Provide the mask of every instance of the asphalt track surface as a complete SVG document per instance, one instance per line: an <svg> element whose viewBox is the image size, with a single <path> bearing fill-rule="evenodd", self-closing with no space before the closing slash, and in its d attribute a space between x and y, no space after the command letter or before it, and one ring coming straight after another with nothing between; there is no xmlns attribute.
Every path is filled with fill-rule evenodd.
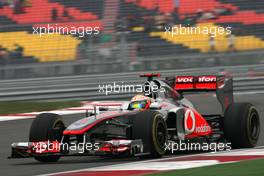
<svg viewBox="0 0 264 176"><path fill-rule="evenodd" d="M0 122L0 175L5 176L11 176L17 175L26 176L44 174L88 168L99 166L103 166L116 164L130 162L140 160L136 158L122 158L116 159L97 157L68 157L62 158L59 162L55 163L40 163L31 158L25 159L6 159L10 154L10 144L13 142L20 142L27 141L30 127L32 119L27 119L23 120L16 120L12 121ZM263 129L264 121L264 111L263 113L264 105L264 94L259 94L245 95L241 94L235 96L235 102L250 102L254 104L257 108L260 113L261 119L261 126L262 126L259 143L258 145L264 145L264 127ZM202 96L195 96L191 98L194 103L197 104L197 107L200 112L214 113L219 110L219 105L210 97L204 95ZM82 115L74 116L69 116L64 118L67 125L74 121L80 118ZM171 155L163 157L172 157ZM184 154L176 154L175 156Z"/></svg>

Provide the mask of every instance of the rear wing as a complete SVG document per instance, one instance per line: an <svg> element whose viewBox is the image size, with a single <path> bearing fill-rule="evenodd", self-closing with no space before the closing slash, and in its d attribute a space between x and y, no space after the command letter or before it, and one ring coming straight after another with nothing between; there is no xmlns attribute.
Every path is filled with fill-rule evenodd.
<svg viewBox="0 0 264 176"><path fill-rule="evenodd" d="M222 109L222 113L224 113L228 106L233 103L233 80L231 76L223 75L219 76L213 75L203 75L199 76L177 76L172 79L171 77L166 79L174 82L170 85L172 85L174 89L175 90L180 93L189 92L216 92L216 96L221 105Z"/></svg>

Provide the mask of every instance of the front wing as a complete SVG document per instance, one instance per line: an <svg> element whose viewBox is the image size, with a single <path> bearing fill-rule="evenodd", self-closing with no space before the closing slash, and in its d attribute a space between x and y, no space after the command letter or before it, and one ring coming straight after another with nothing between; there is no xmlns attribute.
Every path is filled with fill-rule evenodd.
<svg viewBox="0 0 264 176"><path fill-rule="evenodd" d="M123 140L115 139L117 140L102 141L95 143L85 143L81 145L76 145L65 143L61 143L57 141L51 141L29 142L23 142L13 143L11 146L11 156L8 158L24 158L40 156L84 156L113 156L122 155L135 156L143 154L143 144L141 139L137 140Z"/></svg>

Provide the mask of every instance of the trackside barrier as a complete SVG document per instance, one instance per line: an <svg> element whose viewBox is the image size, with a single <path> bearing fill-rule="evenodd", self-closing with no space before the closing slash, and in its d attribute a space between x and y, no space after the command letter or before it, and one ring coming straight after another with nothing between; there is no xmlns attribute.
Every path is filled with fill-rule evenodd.
<svg viewBox="0 0 264 176"><path fill-rule="evenodd" d="M72 76L43 78L29 79L7 80L0 81L0 101L34 100L79 100L122 99L131 97L134 93L113 93L106 95L102 92L99 92L99 85L104 85L116 83L130 85L139 85L143 83L145 79L139 77L140 72L127 72L129 73L109 74L100 74L92 75ZM167 70L159 71L162 75L162 77L176 75L188 75L211 74L216 74L220 72L227 72L234 76L234 92L264 91L264 75L261 76L264 71L264 65L252 65L250 66L222 67L205 68L195 69ZM258 74L251 74L255 72Z"/></svg>

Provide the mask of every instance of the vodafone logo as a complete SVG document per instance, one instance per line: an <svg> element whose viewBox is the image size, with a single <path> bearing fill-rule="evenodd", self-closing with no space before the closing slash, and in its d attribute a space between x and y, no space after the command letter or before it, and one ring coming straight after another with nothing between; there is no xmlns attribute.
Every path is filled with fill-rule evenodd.
<svg viewBox="0 0 264 176"><path fill-rule="evenodd" d="M186 134L190 134L190 133L194 132L195 128L196 121L195 120L195 116L193 112L194 111L192 111L188 109L187 109L185 113L184 124Z"/></svg>
<svg viewBox="0 0 264 176"><path fill-rule="evenodd" d="M216 76L202 76L198 77L198 82L216 82L217 80Z"/></svg>
<svg viewBox="0 0 264 176"><path fill-rule="evenodd" d="M176 82L179 83L192 83L193 81L193 77L177 77Z"/></svg>
<svg viewBox="0 0 264 176"><path fill-rule="evenodd" d="M195 131L198 133L207 132L208 132L212 129L210 127L204 124L205 125L199 126L197 127Z"/></svg>
<svg viewBox="0 0 264 176"><path fill-rule="evenodd" d="M179 83L193 83L195 78L196 79L199 81L197 82L215 82L217 81L217 77L215 76L201 76L197 77L187 76L179 76L176 78L176 82Z"/></svg>

